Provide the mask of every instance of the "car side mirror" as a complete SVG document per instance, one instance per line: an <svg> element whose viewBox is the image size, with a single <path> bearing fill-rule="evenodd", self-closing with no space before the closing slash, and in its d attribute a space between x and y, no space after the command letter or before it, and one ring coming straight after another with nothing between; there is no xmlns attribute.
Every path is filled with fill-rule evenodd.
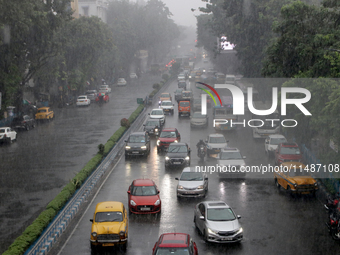
<svg viewBox="0 0 340 255"><path fill-rule="evenodd" d="M127 193L130 194L131 194L130 190L128 190Z"/></svg>
<svg viewBox="0 0 340 255"><path fill-rule="evenodd" d="M175 180L179 180L180 179L176 177Z"/></svg>
<svg viewBox="0 0 340 255"><path fill-rule="evenodd" d="M144 123L143 126L146 126Z"/></svg>
<svg viewBox="0 0 340 255"><path fill-rule="evenodd" d="M90 219L90 222L93 222L93 219Z"/></svg>
<svg viewBox="0 0 340 255"><path fill-rule="evenodd" d="M237 215L237 219L241 219L241 216L239 215Z"/></svg>
<svg viewBox="0 0 340 255"><path fill-rule="evenodd" d="M205 143L208 143L208 140L205 140Z"/></svg>
<svg viewBox="0 0 340 255"><path fill-rule="evenodd" d="M201 220L205 220L205 217L203 216L199 216L200 221Z"/></svg>
<svg viewBox="0 0 340 255"><path fill-rule="evenodd" d="M158 190L157 193L158 194L161 192Z"/></svg>
<svg viewBox="0 0 340 255"><path fill-rule="evenodd" d="M150 113L147 114L150 115Z"/></svg>
<svg viewBox="0 0 340 255"><path fill-rule="evenodd" d="M124 142L127 142L129 140L124 140Z"/></svg>
<svg viewBox="0 0 340 255"><path fill-rule="evenodd" d="M243 156L243 159L246 159L246 156Z"/></svg>
<svg viewBox="0 0 340 255"><path fill-rule="evenodd" d="M205 177L205 180L208 180L208 177Z"/></svg>

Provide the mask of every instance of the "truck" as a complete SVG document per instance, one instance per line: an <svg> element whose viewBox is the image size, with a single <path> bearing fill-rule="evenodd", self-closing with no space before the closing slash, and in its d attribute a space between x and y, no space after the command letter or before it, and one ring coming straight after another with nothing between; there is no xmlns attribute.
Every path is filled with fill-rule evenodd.
<svg viewBox="0 0 340 255"><path fill-rule="evenodd" d="M191 101L189 100L180 100L178 103L178 114L179 118L181 116L190 116L191 114Z"/></svg>

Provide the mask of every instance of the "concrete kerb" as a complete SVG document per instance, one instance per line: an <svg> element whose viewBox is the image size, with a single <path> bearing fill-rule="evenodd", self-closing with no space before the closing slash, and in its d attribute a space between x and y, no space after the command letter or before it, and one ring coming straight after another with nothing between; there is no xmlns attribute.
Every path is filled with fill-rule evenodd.
<svg viewBox="0 0 340 255"><path fill-rule="evenodd" d="M53 245L66 229L68 225L78 211L80 207L87 198L91 192L93 188L101 179L104 174L108 168L110 164L116 157L119 151L123 148L124 144L124 140L133 132L138 129L145 120L146 114L147 104L143 110L132 124L128 130L124 134L117 142L113 148L97 168L87 179L83 184L49 225L42 234L36 241L24 254L27 255L47 254ZM173 79L169 79L161 88L156 94L156 96L164 90Z"/></svg>

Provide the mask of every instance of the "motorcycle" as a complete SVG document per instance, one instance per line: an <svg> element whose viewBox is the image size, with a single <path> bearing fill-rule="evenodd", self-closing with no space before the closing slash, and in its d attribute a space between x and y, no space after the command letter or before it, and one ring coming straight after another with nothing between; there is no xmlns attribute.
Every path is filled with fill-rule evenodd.
<svg viewBox="0 0 340 255"><path fill-rule="evenodd" d="M340 240L340 207L339 198L331 199L330 196L327 200L326 204L324 206L328 212L328 220L326 223L327 226L330 234L334 240Z"/></svg>
<svg viewBox="0 0 340 255"><path fill-rule="evenodd" d="M198 148L197 154L200 159L203 160L204 160L204 158L206 154L206 149L204 145L202 144L203 145L199 145Z"/></svg>

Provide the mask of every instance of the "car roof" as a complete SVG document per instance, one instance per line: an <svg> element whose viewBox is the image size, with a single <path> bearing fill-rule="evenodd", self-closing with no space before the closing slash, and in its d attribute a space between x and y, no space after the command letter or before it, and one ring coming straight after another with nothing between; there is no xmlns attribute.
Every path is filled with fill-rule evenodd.
<svg viewBox="0 0 340 255"><path fill-rule="evenodd" d="M196 167L192 166L193 167L186 167L182 170L182 174L184 172L196 172L204 174L202 173L204 172L198 171L196 169Z"/></svg>
<svg viewBox="0 0 340 255"><path fill-rule="evenodd" d="M295 162L291 161L293 162L285 162L281 163L281 166L287 167L287 168L296 170L297 166L299 169L301 165L302 170L303 169L307 168L305 167L307 166L300 162Z"/></svg>
<svg viewBox="0 0 340 255"><path fill-rule="evenodd" d="M222 148L221 151L222 152L239 152L241 151L237 148L233 148L227 147L226 148Z"/></svg>
<svg viewBox="0 0 340 255"><path fill-rule="evenodd" d="M153 180L149 179L136 179L133 181L133 185L136 186L154 186L155 184Z"/></svg>
<svg viewBox="0 0 340 255"><path fill-rule="evenodd" d="M160 242L159 247L187 247L188 245L188 236L190 235L183 233L164 233L166 234L162 234L160 238L161 239Z"/></svg>
<svg viewBox="0 0 340 255"><path fill-rule="evenodd" d="M291 142L284 142L286 143L281 143L281 146L284 147L298 147L297 143Z"/></svg>
<svg viewBox="0 0 340 255"><path fill-rule="evenodd" d="M162 132L167 131L168 132L172 131L176 131L178 129L176 128L163 128Z"/></svg>
<svg viewBox="0 0 340 255"><path fill-rule="evenodd" d="M280 134L272 134L274 135L270 135L267 137L272 138L285 138L285 136Z"/></svg>
<svg viewBox="0 0 340 255"><path fill-rule="evenodd" d="M160 96L165 95L170 95L170 93L168 92L164 92L160 94L162 95Z"/></svg>
<svg viewBox="0 0 340 255"><path fill-rule="evenodd" d="M155 108L151 110L151 112L156 110L161 111L163 111L163 109L159 108Z"/></svg>
<svg viewBox="0 0 340 255"><path fill-rule="evenodd" d="M99 212L116 211L123 211L124 206L122 202L114 201L104 201L106 202L101 202L96 205L96 212L101 211Z"/></svg>
<svg viewBox="0 0 340 255"><path fill-rule="evenodd" d="M203 203L205 204L207 208L231 208L223 201L204 201Z"/></svg>
<svg viewBox="0 0 340 255"><path fill-rule="evenodd" d="M172 101L168 100L163 100L162 103L164 102L168 102L172 103Z"/></svg>
<svg viewBox="0 0 340 255"><path fill-rule="evenodd" d="M38 108L38 110L43 109L49 109L51 107L42 107Z"/></svg>
<svg viewBox="0 0 340 255"><path fill-rule="evenodd" d="M187 146L187 143L181 142L178 143L176 142L168 144L170 145L183 146Z"/></svg>
<svg viewBox="0 0 340 255"><path fill-rule="evenodd" d="M136 136L145 135L145 132L143 131L139 132L134 132L129 135L131 136Z"/></svg>
<svg viewBox="0 0 340 255"><path fill-rule="evenodd" d="M213 134L209 134L209 137L224 137L224 135L222 134L215 133Z"/></svg>

